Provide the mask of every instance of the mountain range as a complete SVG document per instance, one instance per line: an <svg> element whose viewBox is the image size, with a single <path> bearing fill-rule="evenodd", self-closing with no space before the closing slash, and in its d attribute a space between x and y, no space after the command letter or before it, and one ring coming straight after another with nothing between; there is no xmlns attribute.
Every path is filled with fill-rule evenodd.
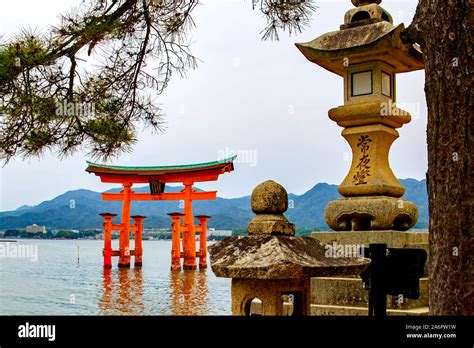
<svg viewBox="0 0 474 348"><path fill-rule="evenodd" d="M102 201L100 192L83 189L78 189L64 193L51 200L43 202L35 206L24 205L13 211L0 212L0 229L24 228L28 225L35 224L52 229L91 229L102 228L103 219L97 214L108 212L120 215L121 209L121 201ZM290 207L285 214L289 220L295 223L298 229L317 230L329 230L324 218L324 208L329 201L341 197L337 190L337 186L324 183L319 183L302 195L289 194ZM245 228L254 215L250 208L250 196L228 199L219 197L214 201L193 201L193 211L195 215L201 214L212 215L208 225L217 229L228 229ZM171 219L167 216L168 212L183 211L179 201L133 201L132 206L132 214L143 215L147 216L144 223L144 228L153 228L170 227ZM426 180L400 179L401 184L406 188L405 198L415 203L419 210L419 218L415 228L422 229L428 229L428 202L426 186ZM167 187L165 192L174 192L181 191L181 187ZM137 192L149 192L149 187L133 188ZM106 192L119 192L121 188L115 188Z"/></svg>

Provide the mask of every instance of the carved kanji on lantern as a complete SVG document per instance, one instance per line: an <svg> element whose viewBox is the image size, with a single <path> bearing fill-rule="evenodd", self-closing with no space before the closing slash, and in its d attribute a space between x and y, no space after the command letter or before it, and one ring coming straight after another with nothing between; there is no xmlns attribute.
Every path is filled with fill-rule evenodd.
<svg viewBox="0 0 474 348"><path fill-rule="evenodd" d="M362 157L360 157L359 162L357 166L357 173L353 176L355 185L360 185L367 184L366 177L370 176L370 165L369 167L370 159L368 153L369 148L369 143L372 142L368 135L362 135L359 139L357 146L360 150Z"/></svg>

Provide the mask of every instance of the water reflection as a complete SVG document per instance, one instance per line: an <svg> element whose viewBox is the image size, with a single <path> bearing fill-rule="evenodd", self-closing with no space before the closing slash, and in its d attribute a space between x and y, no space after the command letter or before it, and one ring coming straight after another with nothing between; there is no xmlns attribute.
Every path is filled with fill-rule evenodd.
<svg viewBox="0 0 474 348"><path fill-rule="evenodd" d="M137 269L120 268L113 270L103 270L103 292L99 302L100 315L138 315L143 314L145 307L143 301L143 295L144 289L143 282L142 269Z"/></svg>
<svg viewBox="0 0 474 348"><path fill-rule="evenodd" d="M169 272L169 284L166 279L161 278L161 284L152 291L147 291L146 300L144 296L144 281L141 269L118 268L110 270L104 270L99 302L99 315L169 315L190 316L207 315L209 311L209 291L206 270L201 270L174 272ZM169 290L164 292L160 288Z"/></svg>
<svg viewBox="0 0 474 348"><path fill-rule="evenodd" d="M170 272L171 309L171 314L174 315L189 316L204 315L209 314L207 277L206 270L186 270L188 271L176 272Z"/></svg>

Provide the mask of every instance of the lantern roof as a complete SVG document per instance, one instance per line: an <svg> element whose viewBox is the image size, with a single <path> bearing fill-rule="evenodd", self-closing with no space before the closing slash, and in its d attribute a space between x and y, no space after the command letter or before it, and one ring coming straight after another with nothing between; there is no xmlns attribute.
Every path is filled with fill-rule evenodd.
<svg viewBox="0 0 474 348"><path fill-rule="evenodd" d="M405 28L402 23L394 27L391 15L385 10L379 6L380 0L364 1L352 0L357 7L348 11L345 16L344 23L339 30L327 33L309 42L295 44L307 59L338 75L344 76L348 66L369 61L380 60L391 66L396 74L423 69L424 65L421 51L418 45L404 44L400 38L400 34Z"/></svg>
<svg viewBox="0 0 474 348"><path fill-rule="evenodd" d="M370 260L363 257L327 257L327 248L320 243L317 239L309 237L298 237L267 235L258 235L229 237L209 247L212 269L217 277L258 279L287 279L317 277L344 276L359 274L368 266Z"/></svg>

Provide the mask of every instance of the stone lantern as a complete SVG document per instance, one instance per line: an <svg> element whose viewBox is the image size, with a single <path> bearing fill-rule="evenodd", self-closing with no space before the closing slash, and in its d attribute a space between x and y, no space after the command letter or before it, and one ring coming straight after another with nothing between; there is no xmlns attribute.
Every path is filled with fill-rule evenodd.
<svg viewBox="0 0 474 348"><path fill-rule="evenodd" d="M379 5L382 0L351 0L356 7L345 14L344 23L338 31L327 33L310 42L296 45L308 60L344 78L344 105L330 110L329 117L345 130L341 133L351 146L352 152L352 163L348 174L340 186L339 191L344 198L330 202L326 208L325 217L329 226L336 231L367 230L407 230L417 223L418 213L415 204L401 198L405 191L391 170L388 159L391 145L399 135L397 129L410 122L411 118L409 113L396 107L396 74L424 69L421 52L417 46L402 44L400 34L404 29L404 24L394 26L391 15Z"/></svg>
<svg viewBox="0 0 474 348"><path fill-rule="evenodd" d="M390 248L422 248L428 251L428 232L408 231L418 220L417 205L402 198L405 190L391 170L388 159L391 145L399 136L397 129L411 121L410 114L396 106L396 74L424 69L421 51L417 45L401 43L400 35L404 28L404 24L394 25L392 16L380 6L381 0L351 0L354 7L346 12L343 23L337 31L326 33L312 41L295 45L308 60L344 78L344 105L329 110L329 118L343 128L342 135L352 148L352 162L349 172L339 187L339 192L344 197L330 202L325 209L325 221L335 232L313 232L312 237L324 244L344 247L355 245L368 247L371 243L384 243ZM362 289L362 280L355 277L318 277L312 279L313 297L312 312L317 315L367 315L367 294ZM399 296L390 296L388 302L388 314L428 315L428 277L425 269L425 278L421 279L421 296L419 300L412 301Z"/></svg>
<svg viewBox="0 0 474 348"><path fill-rule="evenodd" d="M328 257L326 249L316 239L308 237L294 237L295 225L289 222L283 214L288 209L288 196L286 190L280 185L270 180L259 185L253 190L251 198L251 207L256 216L248 225L248 236L236 236L230 237L209 247L212 271L219 277L232 278L232 315L289 315L310 315L311 277L320 276L338 276L359 274L367 267L369 260L359 256L340 258Z"/></svg>

